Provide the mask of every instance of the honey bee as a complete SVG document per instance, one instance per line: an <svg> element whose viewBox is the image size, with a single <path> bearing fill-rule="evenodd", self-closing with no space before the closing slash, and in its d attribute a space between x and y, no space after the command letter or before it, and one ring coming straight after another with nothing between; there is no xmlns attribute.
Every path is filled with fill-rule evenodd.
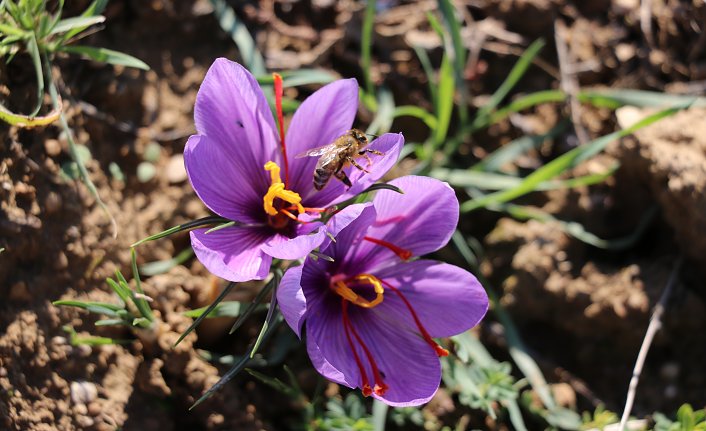
<svg viewBox="0 0 706 431"><path fill-rule="evenodd" d="M355 159L362 156L367 159L369 168L372 163L368 153L379 155L385 155L382 152L365 148L369 143L368 139L364 132L357 129L351 129L327 145L312 149L296 156L297 158L308 157L319 157L314 173L313 178L314 187L318 190L323 189L333 175L347 186L351 188L352 184L343 169L349 165L349 164L366 173L370 172L357 163Z"/></svg>

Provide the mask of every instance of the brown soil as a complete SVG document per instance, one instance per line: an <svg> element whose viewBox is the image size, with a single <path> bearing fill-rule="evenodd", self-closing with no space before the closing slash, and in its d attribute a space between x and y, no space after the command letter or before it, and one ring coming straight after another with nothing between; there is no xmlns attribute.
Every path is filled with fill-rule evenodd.
<svg viewBox="0 0 706 431"><path fill-rule="evenodd" d="M197 397L216 382L225 367L217 367L202 358L194 346L226 354L240 354L258 328L245 327L237 336L226 336L227 324L213 323L175 348L171 345L190 322L181 312L209 303L221 287L195 259L143 283L162 324L136 341L127 330L94 328L95 316L50 304L54 299L114 300L104 280L118 270L129 273L129 245L145 236L208 214L185 179L180 157L186 137L193 132L192 110L196 92L208 66L217 57L239 58L231 38L220 30L207 1L113 1L106 12L107 26L86 43L124 51L145 60L153 69L147 73L67 59L57 61L70 107L66 114L79 142L91 150L90 175L118 224L118 238L113 239L108 221L83 185L59 177L60 167L69 160L67 144L57 127L23 131L0 126L0 248L6 248L0 255L0 430L288 429L297 408L249 377L240 377L194 411L187 410ZM519 222L478 213L462 220L462 228L486 241L485 267L552 382L567 381L584 409L599 399L615 410L621 409L632 366L652 309L680 255L689 257L641 382L635 413L642 415L658 409L668 411L686 400L701 406L706 402L703 342L683 334L701 334L706 327L703 283L698 281L705 254L706 127L702 111L690 110L646 129L580 169L600 171L618 160L623 167L604 185L570 191L555 191L526 199L562 219L576 221L604 239L628 235L655 202L660 210L644 237L627 251L603 252L568 236L552 223ZM475 106L498 87L527 42L543 36L553 48L555 16L567 21L569 52L586 67L576 74L580 84L685 91L692 81L704 79L706 42L702 26L706 3L670 0L653 5L650 35L641 33L638 0L567 3L563 0L485 1L462 2L471 48L484 47L466 71ZM253 32L271 68L323 67L360 80L359 55L362 2L274 2L269 0L235 7ZM422 42L438 63L442 46L423 13L436 7L434 0L394 5L380 13L376 26L373 79L392 88L397 103L429 107L426 78L409 45ZM564 107L542 107L480 133L475 146L464 146L459 164L493 149L524 132L544 132L566 113ZM4 105L23 111L34 101L30 64L21 57L0 72ZM558 87L558 72L554 49L548 47L515 91L519 93ZM168 259L190 245L184 234L139 247L140 263ZM133 340L124 346L72 347L62 327L66 324L80 332ZM581 119L591 137L615 130L615 121L608 111L585 109ZM522 169L529 169L575 145L575 136L566 134L527 159ZM135 170L153 144L160 146L156 176L146 183L138 181ZM392 127L405 133L408 141L422 141L428 132L414 120L400 119ZM301 348L293 356L305 390L316 384ZM242 286L238 298L249 299L258 286ZM126 180L111 177L109 164L118 165ZM587 392L575 385L578 378L587 384ZM360 121L370 121L370 114L361 110Z"/></svg>

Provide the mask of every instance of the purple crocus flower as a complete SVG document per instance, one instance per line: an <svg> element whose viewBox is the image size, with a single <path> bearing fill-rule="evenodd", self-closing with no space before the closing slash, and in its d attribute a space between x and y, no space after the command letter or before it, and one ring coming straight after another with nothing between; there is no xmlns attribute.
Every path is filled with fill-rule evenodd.
<svg viewBox="0 0 706 431"><path fill-rule="evenodd" d="M331 229L316 221L316 215L328 207L358 194L382 177L396 161L404 141L401 134L386 134L373 141L369 147L385 155L371 155L372 161L367 173L350 167L345 170L353 185L349 189L337 180L333 180L320 192L314 188L312 179L317 158L295 158L299 153L330 143L352 128L358 105L358 85L354 79L339 80L322 87L303 102L292 118L285 140L276 129L274 118L264 95L255 78L239 64L220 58L210 67L198 92L194 116L198 134L190 136L184 151L186 169L193 188L209 209L220 216L246 226L234 226L207 233L205 229L191 231L191 240L196 256L211 273L231 281L262 279L268 274L272 258L299 259L321 244ZM278 112L281 121L281 92L277 92ZM337 220L351 220L343 217Z"/></svg>
<svg viewBox="0 0 706 431"><path fill-rule="evenodd" d="M328 379L353 388L360 388L365 396L371 395L392 406L412 406L428 402L439 387L441 376L440 357L449 354L431 338L452 336L474 327L484 316L488 308L488 298L483 288L472 274L456 266L431 260L409 258L438 250L448 242L457 225L459 206L453 190L445 183L427 177L407 176L390 182L404 191L404 195L381 190L366 207L353 209L361 214L338 233L336 241L324 246L320 252L333 258L333 262L308 258L303 265L289 269L283 278L277 293L278 303L288 324L301 337L302 326L306 324L306 341L308 353L316 369Z"/></svg>

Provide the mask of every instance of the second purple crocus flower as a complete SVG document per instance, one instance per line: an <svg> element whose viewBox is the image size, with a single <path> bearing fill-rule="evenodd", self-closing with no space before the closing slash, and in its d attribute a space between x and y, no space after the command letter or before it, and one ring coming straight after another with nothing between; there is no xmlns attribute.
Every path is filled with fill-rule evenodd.
<svg viewBox="0 0 706 431"><path fill-rule="evenodd" d="M334 262L307 258L303 265L288 269L277 292L278 303L287 322L299 336L305 324L308 353L316 369L328 379L353 388L360 388L364 395L371 395L392 406L412 406L428 402L439 387L441 376L440 356L449 354L431 337L448 337L470 329L482 319L488 308L488 298L483 288L472 274L456 266L430 260L411 258L438 250L448 242L457 226L459 207L454 191L446 184L432 178L408 176L390 182L404 191L403 195L388 191L379 191L371 204L348 207L360 215L339 231L335 241L324 247L320 252L333 258Z"/></svg>
<svg viewBox="0 0 706 431"><path fill-rule="evenodd" d="M267 275L273 258L300 259L322 243L328 233L335 234L340 227L325 226L313 219L326 208L360 193L384 175L396 161L404 140L401 134L386 134L373 141L368 147L385 154L381 156L373 155L368 174L348 167L346 172L353 185L349 190L339 181L332 181L320 192L313 187L313 176L316 158L298 158L294 156L313 148L329 144L352 127L358 105L358 85L354 79L336 81L318 90L305 100L294 114L284 140L279 134L266 99L255 78L239 64L219 58L210 68L198 92L194 115L198 134L189 137L184 153L186 169L191 183L198 196L215 214L250 227L230 227L207 233L205 229L191 231L191 242L197 257L211 273L231 281L262 279ZM339 221L351 218L339 217Z"/></svg>

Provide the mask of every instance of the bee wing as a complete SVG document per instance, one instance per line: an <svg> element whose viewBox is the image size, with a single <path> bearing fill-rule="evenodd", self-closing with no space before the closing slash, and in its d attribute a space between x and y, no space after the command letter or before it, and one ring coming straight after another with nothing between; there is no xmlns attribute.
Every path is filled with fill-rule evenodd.
<svg viewBox="0 0 706 431"><path fill-rule="evenodd" d="M296 155L295 158L313 157L320 156L326 153L336 145L332 143L333 144L329 144L311 149Z"/></svg>

